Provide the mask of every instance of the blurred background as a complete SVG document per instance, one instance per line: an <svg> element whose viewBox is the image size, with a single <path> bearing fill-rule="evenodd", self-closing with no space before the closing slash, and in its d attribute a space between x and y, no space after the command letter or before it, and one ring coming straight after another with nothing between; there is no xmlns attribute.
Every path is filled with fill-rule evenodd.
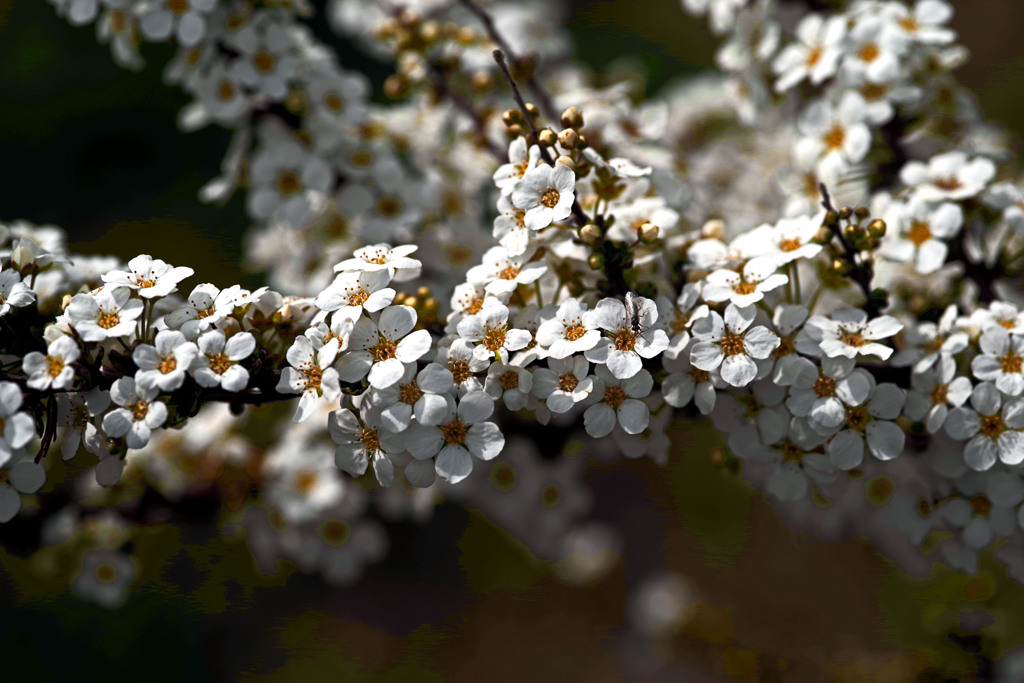
<svg viewBox="0 0 1024 683"><path fill-rule="evenodd" d="M4 680L98 679L297 681L331 677L343 681L666 680L713 681L878 681L985 680L990 659L1024 641L1024 633L1010 616L1024 610L1024 593L990 557L974 578L937 568L924 580L906 577L865 541L828 541L790 530L761 496L714 462L719 439L705 424L685 423L670 431L674 446L667 469L645 460L600 465L587 478L595 492L594 516L625 536L619 558L600 581L575 586L479 514L445 503L426 527L391 525L392 554L352 588L337 589L285 567L274 577L258 576L245 545L207 524L155 525L136 551L144 561L127 605L113 612L68 595L67 587L38 581L27 558L0 549L0 664ZM230 135L216 126L185 135L176 129L176 116L188 98L160 80L172 49L148 47L146 69L137 73L118 68L90 29L75 29L40 0L0 0L0 163L4 164L0 219L62 226L75 253L114 254L125 260L143 251L198 270L193 282L259 284L239 263L247 221L238 195L224 208L198 203L197 190L217 173ZM579 0L569 20L579 58L610 79L624 70L642 69L650 93L673 79L711 67L715 42L700 22L683 14L676 0ZM954 26L973 55L958 77L975 92L986 118L1024 135L1023 44L1024 4L1002 0L957 1ZM666 601L687 613L682 627L638 637L638 609L655 609ZM317 35L337 48L342 64L364 70L380 83L390 69L350 50L317 20ZM963 614L987 612L997 647L957 636ZM643 608L635 587L664 574L673 588Z"/></svg>

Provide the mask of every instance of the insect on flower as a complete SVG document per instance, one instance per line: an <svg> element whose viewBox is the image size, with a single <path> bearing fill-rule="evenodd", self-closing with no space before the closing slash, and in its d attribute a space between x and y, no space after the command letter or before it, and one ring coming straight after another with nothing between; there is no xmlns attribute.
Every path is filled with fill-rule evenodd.
<svg viewBox="0 0 1024 683"><path fill-rule="evenodd" d="M625 307L631 331L638 336L643 336L643 332L646 328L643 324L641 319L642 311L642 302L640 297L632 291L628 291L625 296Z"/></svg>

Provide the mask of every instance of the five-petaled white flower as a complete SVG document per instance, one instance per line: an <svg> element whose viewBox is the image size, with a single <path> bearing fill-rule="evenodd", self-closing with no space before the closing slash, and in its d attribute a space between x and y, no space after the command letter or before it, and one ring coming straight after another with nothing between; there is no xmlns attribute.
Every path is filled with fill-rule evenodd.
<svg viewBox="0 0 1024 683"><path fill-rule="evenodd" d="M512 192L513 206L526 212L523 220L527 228L537 231L547 227L553 223L568 218L571 214L574 200L575 174L569 167L558 165L553 167L543 164L527 171L516 184Z"/></svg>
<svg viewBox="0 0 1024 683"><path fill-rule="evenodd" d="M309 339L304 336L297 336L285 355L290 366L283 369L276 390L282 393L301 393L298 405L292 422L301 422L309 418L313 413L318 399L321 395L329 402L333 403L341 397L341 391L338 371L331 367L338 352L338 342L333 340L315 352Z"/></svg>
<svg viewBox="0 0 1024 683"><path fill-rule="evenodd" d="M967 154L961 151L951 151L931 158L927 164L917 161L908 162L899 172L902 182L913 189L914 196L926 201L959 200L975 196L981 193L996 174L995 164L987 158L977 157L969 160Z"/></svg>
<svg viewBox="0 0 1024 683"><path fill-rule="evenodd" d="M986 381L974 387L970 399L970 408L963 406L951 410L945 423L946 433L955 440L968 440L964 452L964 459L968 466L977 471L989 470L998 459L1008 465L1017 465L1024 461L1024 434L1020 431L1024 426L1024 399L1018 398L1003 406L1001 394L994 384Z"/></svg>
<svg viewBox="0 0 1024 683"><path fill-rule="evenodd" d="M519 285L535 283L549 268L543 260L530 262L536 250L531 249L521 254L513 255L502 246L494 246L484 253L481 264L470 268L465 275L468 283L484 285L485 292L497 296L513 293Z"/></svg>
<svg viewBox="0 0 1024 683"><path fill-rule="evenodd" d="M526 139L520 136L510 142L508 150L509 162L501 165L493 174L493 180L503 195L511 194L516 185L526 172L538 166L541 157L539 145L528 145Z"/></svg>
<svg viewBox="0 0 1024 683"><path fill-rule="evenodd" d="M563 359L548 357L548 368L539 368L533 371L532 391L535 396L545 401L545 405L553 413L559 414L567 412L577 403L587 398L594 389L594 376L589 375L589 362L581 356L571 356Z"/></svg>
<svg viewBox="0 0 1024 683"><path fill-rule="evenodd" d="M380 314L377 322L365 317L357 321L349 337L349 350L342 356L338 370L341 379L347 382L356 382L368 376L369 385L377 389L384 389L397 383L403 376L406 364L413 363L429 351L431 344L430 333L426 330L413 331L417 320L416 309L400 305L386 307Z"/></svg>
<svg viewBox="0 0 1024 683"><path fill-rule="evenodd" d="M483 460L491 460L499 454L504 446L505 439L497 425L486 421L493 411L494 401L482 391L473 391L462 396L457 406L454 398L447 396L448 408L445 416L436 426L415 424L405 432L405 447L417 461L424 461L436 455L434 466L438 476L453 484L462 480L473 471L473 456Z"/></svg>
<svg viewBox="0 0 1024 683"><path fill-rule="evenodd" d="M195 343L186 340L184 334L175 330L162 330L156 334L155 345L141 344L133 351L132 358L138 368L135 378L139 386L154 386L165 392L173 391L181 386L187 372L192 365L199 351Z"/></svg>
<svg viewBox="0 0 1024 683"><path fill-rule="evenodd" d="M323 311L338 311L355 317L362 310L369 312L376 312L391 304L396 294L395 290L387 286L391 280L391 275L386 269L376 271L339 272L333 283L317 295L313 302Z"/></svg>
<svg viewBox="0 0 1024 683"><path fill-rule="evenodd" d="M27 383L29 387L38 391L44 391L51 388L58 391L69 389L74 379L74 369L71 365L80 357L80 350L78 345L72 337L63 335L49 343L45 357L41 352L31 352L25 355L23 362L23 370L30 376Z"/></svg>
<svg viewBox="0 0 1024 683"><path fill-rule="evenodd" d="M888 383L876 385L869 374L870 390L866 403L850 407L846 411L844 428L830 440L826 450L833 464L841 470L851 470L863 462L865 442L870 453L880 460L892 460L902 453L905 441L905 432L893 422L901 413L905 400L905 392L894 384Z"/></svg>
<svg viewBox="0 0 1024 683"><path fill-rule="evenodd" d="M767 257L753 258L743 266L742 273L728 269L720 269L708 274L702 293L704 300L710 302L721 302L728 301L739 307L746 307L764 299L765 293L784 285L789 281L788 276L776 272L778 265L777 260Z"/></svg>
<svg viewBox="0 0 1024 683"><path fill-rule="evenodd" d="M29 306L36 298L36 293L22 281L19 272L11 268L4 269L0 265L0 317L9 313L12 308Z"/></svg>
<svg viewBox="0 0 1024 683"><path fill-rule="evenodd" d="M19 412L23 399L21 389L12 382L0 382L0 464L6 462L12 455L15 450L23 446L35 436L35 427L31 416L26 412Z"/></svg>
<svg viewBox="0 0 1024 683"><path fill-rule="evenodd" d="M649 395L653 387L653 378L647 370L641 370L628 378L620 379L613 376L606 367L598 365L595 369L596 378L593 395L600 397L600 402L590 406L584 413L584 423L586 432L592 437L603 438L612 432L617 422L627 434L639 434L647 428L650 418L650 409L642 399Z"/></svg>
<svg viewBox="0 0 1024 683"><path fill-rule="evenodd" d="M549 358L560 359L565 358L575 353L587 351L598 343L601 336L593 312L588 310L587 305L571 297L561 303L554 318L544 321L538 326L536 336L538 345L547 349Z"/></svg>
<svg viewBox="0 0 1024 683"><path fill-rule="evenodd" d="M328 419L328 430L332 440L338 446L335 452L335 463L339 469L353 476L360 476L365 473L371 461L379 485L386 487L392 483L394 474L394 466L388 456L389 452L393 454L403 451L402 437L383 428L379 411L373 409L362 411L359 416L347 409L343 408L331 413Z"/></svg>
<svg viewBox="0 0 1024 683"><path fill-rule="evenodd" d="M1011 335L1005 328L996 326L990 328L982 334L979 343L981 354L975 356L971 363L971 369L975 377L984 381L992 381L1000 391L1011 396L1017 396L1024 392L1024 337Z"/></svg>
<svg viewBox="0 0 1024 683"><path fill-rule="evenodd" d="M486 307L477 314L464 317L457 326L458 332L462 340L478 344L473 351L475 357L479 359L496 359L504 363L508 363L508 352L524 349L532 340L532 336L528 331L515 328L509 330L508 323L509 308L501 304Z"/></svg>
<svg viewBox="0 0 1024 683"><path fill-rule="evenodd" d="M802 136L796 146L795 154L804 165L817 161L819 174L826 178L835 178L852 165L861 162L870 150L871 134L866 122L867 108L864 98L857 91L847 91L835 106L827 100L819 99L808 106L798 119L798 129Z"/></svg>
<svg viewBox="0 0 1024 683"><path fill-rule="evenodd" d="M798 41L784 48L772 64L773 70L779 77L775 85L776 92L783 92L793 87L806 78L814 85L820 84L835 74L843 53L843 42L846 32L846 19L838 15L827 20L819 14L812 14L805 17L796 28L796 36Z"/></svg>
<svg viewBox="0 0 1024 683"><path fill-rule="evenodd" d="M636 321L632 320L623 303L616 299L606 298L599 301L593 312L594 323L607 333L595 346L584 353L585 357L596 364L607 365L613 376L619 379L631 377L640 371L643 359L653 358L667 349L669 340L665 330L655 328L658 318L658 311L655 302L643 297L635 297L637 309ZM640 330L634 329L634 321L638 324Z"/></svg>
<svg viewBox="0 0 1024 683"><path fill-rule="evenodd" d="M108 455L107 441L97 429L93 419L104 412L109 406L111 401L109 393L95 386L87 392L71 392L63 393L58 396L58 425L66 427L61 445L63 459L68 460L75 456L79 448L83 443L90 452L99 457Z"/></svg>
<svg viewBox="0 0 1024 683"><path fill-rule="evenodd" d="M194 271L188 267L173 267L159 259L154 259L148 255L139 255L129 261L128 265L129 271L112 271L102 276L104 282L111 285L128 288L137 291L139 296L146 299L151 299L165 296L175 291L178 283L182 280L192 275Z"/></svg>
<svg viewBox="0 0 1024 683"><path fill-rule="evenodd" d="M915 372L911 377L912 388L908 395L905 410L906 415L916 421L923 421L929 434L937 433L944 425L950 410L949 406L960 407L971 397L972 385L970 379L964 376L956 376L956 363L950 355L942 354L938 362L922 372Z"/></svg>
<svg viewBox="0 0 1024 683"><path fill-rule="evenodd" d="M167 406L162 402L155 400L160 390L155 384L145 385L138 385L134 379L129 377L122 377L113 384L110 391L111 399L120 407L104 415L102 422L102 429L108 436L116 438L125 437L127 447L131 449L140 449L148 443L153 430L163 426L168 414Z"/></svg>
<svg viewBox="0 0 1024 683"><path fill-rule="evenodd" d="M42 464L33 462L32 458L25 454L5 464L0 460L0 523L8 522L17 514L21 506L21 499L20 494L32 494L38 491L46 481L46 470Z"/></svg>
<svg viewBox="0 0 1024 683"><path fill-rule="evenodd" d="M887 235L880 252L884 257L903 263L914 261L916 270L921 274L930 274L942 267L946 259L948 248L944 240L954 237L959 231L963 223L963 212L960 205L948 202L935 206L915 197L907 204L898 203L893 206L886 216L886 223L893 229Z"/></svg>
<svg viewBox="0 0 1024 683"><path fill-rule="evenodd" d="M352 257L334 265L334 272L353 271L359 271L372 272L380 270L387 270L393 278L398 271L411 271L418 270L422 265L421 261L408 257L419 248L415 245L400 245L393 248L388 244L382 243L359 248L355 251Z"/></svg>
<svg viewBox="0 0 1024 683"><path fill-rule="evenodd" d="M808 320L805 329L810 337L819 343L821 351L828 357L844 356L848 358L854 358L859 355L874 355L886 361L893 352L893 349L877 342L878 340L893 336L903 328L903 324L891 316L880 316L868 322L867 313L859 309L842 309L832 312L831 318L815 315Z"/></svg>
<svg viewBox="0 0 1024 683"><path fill-rule="evenodd" d="M190 373L200 386L208 388L220 386L226 391L237 392L246 388L249 380L249 371L238 363L250 356L256 347L255 339L250 332L237 332L228 339L222 330L212 330L200 335L197 341L198 352L190 368Z"/></svg>
<svg viewBox="0 0 1024 683"><path fill-rule="evenodd" d="M94 293L81 293L74 296L66 310L71 323L81 338L87 342L99 342L111 338L123 337L131 334L135 327L137 318L144 312L142 300L131 298L130 288L119 286L113 289L105 288Z"/></svg>
<svg viewBox="0 0 1024 683"><path fill-rule="evenodd" d="M381 405L381 421L386 428L394 432L404 431L409 425L413 416L419 424L436 425L446 415L447 409L445 395L449 393L454 385L452 372L439 363L430 363L417 373L414 364L406 365L402 378L395 384L385 389L373 390L373 405Z"/></svg>
<svg viewBox="0 0 1024 683"><path fill-rule="evenodd" d="M758 373L758 366L754 359L766 360L780 343L780 338L763 325L749 329L756 315L755 306L740 307L730 303L726 309L724 318L714 310L694 325L693 332L696 342L690 351L690 363L699 369L709 371L721 367L721 377L732 386L742 387L754 380Z"/></svg>
<svg viewBox="0 0 1024 683"><path fill-rule="evenodd" d="M484 384L484 391L495 400L501 399L506 408L512 411L517 411L525 408L528 402L533 382L533 375L526 368L501 362L496 362L490 366Z"/></svg>

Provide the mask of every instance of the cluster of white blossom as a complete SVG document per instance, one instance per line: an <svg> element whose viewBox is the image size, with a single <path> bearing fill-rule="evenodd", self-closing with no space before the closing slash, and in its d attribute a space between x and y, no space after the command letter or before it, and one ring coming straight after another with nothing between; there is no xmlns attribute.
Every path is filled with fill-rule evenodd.
<svg viewBox="0 0 1024 683"><path fill-rule="evenodd" d="M540 460L537 445L505 446L525 419L568 432L579 427L594 448L665 462L672 418L710 416L749 479L779 503L793 522L827 533L864 532L911 569L920 567L922 544L942 532L941 555L950 565L973 572L979 551L994 544L1014 575L1024 581L1024 318L1013 301L1024 237L1024 192L996 170L1001 149L949 73L962 59L944 2L857 1L833 15L783 12L771 1L683 1L688 11L709 12L716 33L732 32L717 59L734 80L677 88L633 106L628 88L593 89L579 66L559 64L542 71L530 60L560 58L567 44L539 3L526 13L515 3L408 3L384 12L374 3L337 1L331 12L337 26L399 65L384 89L403 104L371 106L367 79L341 67L298 21L302 4L270 8L241 2L62 0L57 7L76 25L93 21L121 63L136 64L139 41L176 41L180 49L164 76L194 97L180 119L186 129L213 122L236 131L221 176L204 189L204 200L220 200L242 186L255 229L250 254L278 291L198 284L184 300L174 290L193 271L142 255L127 265L68 256L58 233L16 223L1 229L0 316L16 333L0 347L0 519L9 520L44 481L42 454L64 426L62 453L73 458L81 444L99 459L94 479L107 488L143 481L169 499L219 486L199 460L211 459L262 493L260 506L247 507L221 487L223 505L244 510L242 526L265 568L280 558L346 583L386 551L387 536L367 502L386 519L424 519L437 493L485 510L541 556L566 561L599 544L579 524L591 505L580 459ZM235 414L205 404L257 405L296 397L298 406L275 446L255 448L238 432L213 447L200 436L227 433ZM718 134L706 123L724 114L712 95L735 94L739 114ZM380 487L368 494L349 480L371 470ZM34 307L51 321L44 329L25 311ZM533 43L538 23L555 37ZM415 295L398 289L417 279Z"/></svg>

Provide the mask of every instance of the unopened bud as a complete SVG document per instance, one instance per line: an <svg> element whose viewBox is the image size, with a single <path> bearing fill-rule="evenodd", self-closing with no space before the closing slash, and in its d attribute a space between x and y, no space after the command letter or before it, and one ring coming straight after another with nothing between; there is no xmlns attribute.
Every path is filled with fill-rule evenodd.
<svg viewBox="0 0 1024 683"><path fill-rule="evenodd" d="M432 315L436 315L440 310L440 305L438 301L431 297L424 300L423 305L423 309L425 313Z"/></svg>
<svg viewBox="0 0 1024 683"><path fill-rule="evenodd" d="M849 207L842 207L839 211L839 217L844 220L848 220L852 215L852 209Z"/></svg>
<svg viewBox="0 0 1024 683"><path fill-rule="evenodd" d="M532 102L526 102L525 107L530 116L535 119L540 116L540 112L538 108Z"/></svg>
<svg viewBox="0 0 1024 683"><path fill-rule="evenodd" d="M545 129L539 132L539 142L542 147L552 147L557 141L558 139L553 130Z"/></svg>
<svg viewBox="0 0 1024 683"><path fill-rule="evenodd" d="M595 244L601 237L601 231L595 223L586 223L580 231L580 239L586 244Z"/></svg>
<svg viewBox="0 0 1024 683"><path fill-rule="evenodd" d="M409 307L416 308L419 302L415 296L409 296L405 298L401 304Z"/></svg>
<svg viewBox="0 0 1024 683"><path fill-rule="evenodd" d="M522 126L516 124L508 127L507 132L510 136L515 137L526 137L526 132Z"/></svg>
<svg viewBox="0 0 1024 683"><path fill-rule="evenodd" d="M588 264L592 270L601 270L604 265L604 260L601 255L596 253L592 253L588 258Z"/></svg>
<svg viewBox="0 0 1024 683"><path fill-rule="evenodd" d="M462 44L467 45L476 42L477 38L477 32L468 27L462 27L458 33L457 40Z"/></svg>
<svg viewBox="0 0 1024 683"><path fill-rule="evenodd" d="M831 267L834 272L839 275L845 275L848 271L848 266L847 262L842 259L834 259L832 262Z"/></svg>
<svg viewBox="0 0 1024 683"><path fill-rule="evenodd" d="M62 299L61 303L61 307L62 311L66 309L70 303L72 298L72 294L65 294Z"/></svg>
<svg viewBox="0 0 1024 683"><path fill-rule="evenodd" d="M405 96L408 91L410 84L408 78L403 74L397 73L391 75L385 80L384 89L386 96L392 99L399 99Z"/></svg>
<svg viewBox="0 0 1024 683"><path fill-rule="evenodd" d="M560 121L563 128L570 128L577 129L582 128L584 124L582 115L576 107L569 107L561 114Z"/></svg>
<svg viewBox="0 0 1024 683"><path fill-rule="evenodd" d="M490 90L494 84L494 80L492 74L486 71L478 71L472 76L471 83L473 88L477 91L482 92Z"/></svg>
<svg viewBox="0 0 1024 683"><path fill-rule="evenodd" d="M579 142L579 135L573 128L564 128L558 135L558 140L561 145L567 149L575 149Z"/></svg>
<svg viewBox="0 0 1024 683"><path fill-rule="evenodd" d="M824 217L823 224L827 226L835 225L838 221L839 217L838 213L834 211L828 211Z"/></svg>
<svg viewBox="0 0 1024 683"><path fill-rule="evenodd" d="M425 286L420 286L417 291L416 294L417 297L425 299L430 297L431 293L429 288Z"/></svg>
<svg viewBox="0 0 1024 683"><path fill-rule="evenodd" d="M719 219L711 219L704 224L700 231L701 237L707 239L716 239L724 241L725 237L725 225L723 221Z"/></svg>
<svg viewBox="0 0 1024 683"><path fill-rule="evenodd" d="M659 227L649 222L645 222L638 230L638 236L641 242L647 245L651 244L657 240L659 235Z"/></svg>
<svg viewBox="0 0 1024 683"><path fill-rule="evenodd" d="M576 169L576 164L569 156L561 155L556 159L555 164L557 166L566 166L575 171Z"/></svg>
<svg viewBox="0 0 1024 683"><path fill-rule="evenodd" d="M502 114L502 120L505 125L509 127L519 124L524 123L524 118L522 112L518 109L507 109Z"/></svg>
<svg viewBox="0 0 1024 683"><path fill-rule="evenodd" d="M870 223L868 227L869 233L873 238L881 238L885 236L887 228L886 223L881 219L876 219Z"/></svg>
<svg viewBox="0 0 1024 683"><path fill-rule="evenodd" d="M429 43L433 42L439 38L441 34L441 28L437 21L429 20L423 23L420 29L420 36L423 41Z"/></svg>
<svg viewBox="0 0 1024 683"><path fill-rule="evenodd" d="M579 134L578 138L577 147L580 149L585 149L588 145L587 138L583 134Z"/></svg>
<svg viewBox="0 0 1024 683"><path fill-rule="evenodd" d="M868 208L864 206L859 206L853 209L853 213L857 218L862 220L866 218L871 214Z"/></svg>
<svg viewBox="0 0 1024 683"><path fill-rule="evenodd" d="M821 244L824 244L831 240L832 232L828 227L822 226L818 231L815 236L814 241Z"/></svg>
<svg viewBox="0 0 1024 683"><path fill-rule="evenodd" d="M843 233L847 240L853 241L861 234L859 229L856 225L850 224L843 228Z"/></svg>

